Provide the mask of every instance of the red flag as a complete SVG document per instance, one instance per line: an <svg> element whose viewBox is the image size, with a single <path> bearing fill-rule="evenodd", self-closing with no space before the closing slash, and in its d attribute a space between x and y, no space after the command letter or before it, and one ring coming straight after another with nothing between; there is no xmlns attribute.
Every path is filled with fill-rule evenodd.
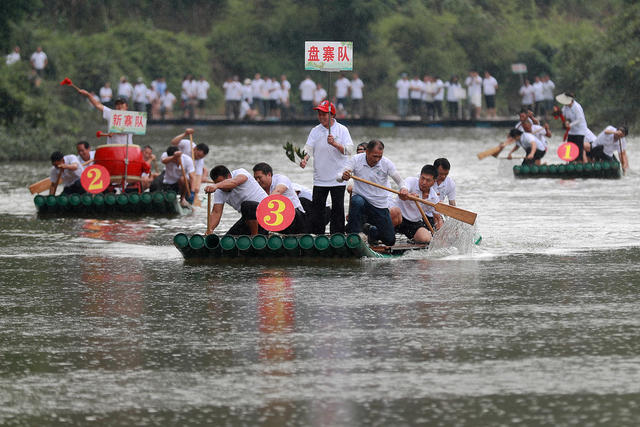
<svg viewBox="0 0 640 427"><path fill-rule="evenodd" d="M60 85L71 85L73 84L71 80L72 79L66 78L64 80L60 82Z"/></svg>

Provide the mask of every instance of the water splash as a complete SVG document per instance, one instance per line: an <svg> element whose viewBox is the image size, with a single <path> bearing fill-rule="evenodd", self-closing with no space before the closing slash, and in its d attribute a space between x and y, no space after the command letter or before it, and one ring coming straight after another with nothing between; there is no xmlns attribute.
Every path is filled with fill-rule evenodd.
<svg viewBox="0 0 640 427"><path fill-rule="evenodd" d="M475 246L479 244L482 238L478 232L476 224L472 226L463 222L449 218L439 230L435 234L433 239L429 245L428 252L428 257L439 257L453 255L468 255L473 253Z"/></svg>

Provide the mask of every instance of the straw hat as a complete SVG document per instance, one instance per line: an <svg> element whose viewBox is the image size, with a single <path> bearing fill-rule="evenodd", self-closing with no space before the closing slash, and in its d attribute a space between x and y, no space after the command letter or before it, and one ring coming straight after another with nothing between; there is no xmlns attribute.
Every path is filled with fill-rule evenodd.
<svg viewBox="0 0 640 427"><path fill-rule="evenodd" d="M574 100L575 96L573 93L569 92L565 92L556 96L556 101L564 105L569 105Z"/></svg>

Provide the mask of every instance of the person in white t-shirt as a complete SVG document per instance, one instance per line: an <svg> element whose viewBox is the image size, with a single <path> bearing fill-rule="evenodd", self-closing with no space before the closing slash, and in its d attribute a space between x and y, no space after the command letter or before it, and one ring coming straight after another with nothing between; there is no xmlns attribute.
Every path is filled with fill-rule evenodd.
<svg viewBox="0 0 640 427"><path fill-rule="evenodd" d="M314 107L318 105L325 100L326 100L327 96L327 91L323 88L321 83L318 83L317 86L316 90L314 91L313 108Z"/></svg>
<svg viewBox="0 0 640 427"><path fill-rule="evenodd" d="M249 172L242 168L231 171L224 165L218 165L211 170L210 177L214 184L205 187L205 193L214 193L213 208L209 216L208 227L206 234L212 234L219 224L225 203L231 206L241 214L241 218L228 230L227 235L246 235L267 234L267 232L259 226L256 215L258 204L268 195Z"/></svg>
<svg viewBox="0 0 640 427"><path fill-rule="evenodd" d="M556 100L561 104L563 104L562 113L565 119L564 125L568 132L567 141L576 144L579 149L579 154L575 161L579 162L583 162L584 140L588 127L585 115L582 107L575 99L575 95L571 92L565 92L556 96Z"/></svg>
<svg viewBox="0 0 640 427"><path fill-rule="evenodd" d="M535 103L534 94L534 89L527 78L526 80L525 78L523 86L520 87L519 92L521 99L521 104L523 109L534 110L534 101Z"/></svg>
<svg viewBox="0 0 640 427"><path fill-rule="evenodd" d="M242 99L242 86L239 81L237 75L232 76L227 79L223 85L223 88L225 92L225 112L227 119L233 119L237 120L239 118L240 110L240 106Z"/></svg>
<svg viewBox="0 0 640 427"><path fill-rule="evenodd" d="M348 99L348 95L351 84L349 80L341 73L339 77L335 82L334 85L336 89L336 106L339 110L343 109L346 113L348 107L347 103Z"/></svg>
<svg viewBox="0 0 640 427"><path fill-rule="evenodd" d="M32 66L39 78L44 78L44 70L48 63L47 55L43 51L41 46L38 46L35 52L31 55L30 60Z"/></svg>
<svg viewBox="0 0 640 427"><path fill-rule="evenodd" d="M482 85L485 101L487 112L487 117L494 118L496 117L496 107L495 100L498 87L498 83L496 79L488 71L484 71L484 77L482 81Z"/></svg>
<svg viewBox="0 0 640 427"><path fill-rule="evenodd" d="M102 112L103 118L109 123L112 117L113 111L128 111L128 105L126 99L122 97L117 97L114 102L114 110L104 105L94 98L91 93L83 89L78 89L78 93L86 97L95 108ZM107 144L133 144L132 134L128 133L120 134L116 133L112 133L107 138Z"/></svg>
<svg viewBox="0 0 640 427"><path fill-rule="evenodd" d="M142 77L138 77L137 82L134 88L133 95L134 107L134 111L147 111L147 86L145 85Z"/></svg>
<svg viewBox="0 0 640 427"><path fill-rule="evenodd" d="M161 107L160 105L161 118L162 120L169 119L173 118L173 112L174 104L176 103L177 99L171 91L167 90L164 96L161 97Z"/></svg>
<svg viewBox="0 0 640 427"><path fill-rule="evenodd" d="M434 120L435 112L434 102L435 86L435 82L433 78L429 75L425 74L423 78L422 109L425 115L425 120Z"/></svg>
<svg viewBox="0 0 640 427"><path fill-rule="evenodd" d="M418 75L414 75L414 77L409 81L410 85L409 97L410 99L410 109L411 115L418 116L422 116L422 97L424 90L424 86Z"/></svg>
<svg viewBox="0 0 640 427"><path fill-rule="evenodd" d="M434 78L434 93L433 97L434 113L434 120L442 119L443 115L443 108L442 104L444 99L445 87L444 82L436 75Z"/></svg>
<svg viewBox="0 0 640 427"><path fill-rule="evenodd" d="M533 88L534 96L535 114L539 116L546 116L547 113L545 109L544 94L544 85L540 77L536 76L534 79Z"/></svg>
<svg viewBox="0 0 640 427"><path fill-rule="evenodd" d="M456 188L455 183L449 175L451 167L450 162L445 158L439 158L434 161L434 166L436 169L438 174L434 186L440 201L443 202L447 199L450 206L456 206Z"/></svg>
<svg viewBox="0 0 640 427"><path fill-rule="evenodd" d="M204 143L197 143L188 137L194 134L194 129L188 127L184 132L178 135L171 140L171 145L178 147L179 151L192 158L194 165L195 180L190 188L196 195L199 193L200 187L203 177L207 176L208 172L204 164L204 159L207 155L209 151L208 145Z"/></svg>
<svg viewBox="0 0 640 427"><path fill-rule="evenodd" d="M479 118L482 105L482 79L476 70L470 71L468 76L465 80L465 86L467 87L467 91L469 102L470 116L472 120Z"/></svg>
<svg viewBox="0 0 640 427"><path fill-rule="evenodd" d="M91 150L90 145L87 141L79 141L76 145L77 153L77 157L81 164L86 163L93 161L95 154L95 150Z"/></svg>
<svg viewBox="0 0 640 427"><path fill-rule="evenodd" d="M290 118L291 114L290 93L291 89L291 85L287 78L285 74L281 75L280 88L279 98L281 111L281 119L286 120Z"/></svg>
<svg viewBox="0 0 640 427"><path fill-rule="evenodd" d="M197 111L197 117L203 117L206 105L206 102L208 98L208 92L210 88L210 84L208 82L204 77L205 76L200 76L200 78L197 82L196 87L196 95L198 104Z"/></svg>
<svg viewBox="0 0 640 427"><path fill-rule="evenodd" d="M303 117L308 118L312 117L313 113L313 106L318 104L316 102L314 105L314 95L317 88L316 84L308 74L305 78L300 84L298 88L300 92L300 98L301 100Z"/></svg>
<svg viewBox="0 0 640 427"><path fill-rule="evenodd" d="M119 83L118 88L118 97L123 98L125 99L128 104L132 99L133 95L133 87L127 80L126 76L122 76Z"/></svg>
<svg viewBox="0 0 640 427"><path fill-rule="evenodd" d="M262 94L263 88L265 81L261 77L260 73L256 73L251 83L252 91L252 100L251 109L256 110L262 118L266 117L266 113L265 108L266 108Z"/></svg>
<svg viewBox="0 0 640 427"><path fill-rule="evenodd" d="M421 213L415 202L400 196L395 196L391 202L390 213L396 233L404 234L408 239L412 239L416 243L428 243L432 240L432 235L427 224L425 223ZM435 184L438 173L436 168L432 165L425 165L421 170L419 177L412 176L405 179L404 184L410 195L435 203L441 202L435 189ZM442 218L431 205L421 205L422 208L432 229L436 230L440 228L442 224Z"/></svg>
<svg viewBox="0 0 640 427"><path fill-rule="evenodd" d="M303 207L291 181L287 176L280 174L274 174L271 166L266 163L262 162L254 165L253 169L254 177L263 190L269 195L279 194L288 198L292 203L295 210L295 216L292 223L288 227L280 232L284 234L298 234L305 233L307 229L305 221L305 212Z"/></svg>
<svg viewBox="0 0 640 427"><path fill-rule="evenodd" d="M397 94L398 102L398 115L401 119L405 119L408 113L409 101L409 93L411 85L409 81L406 73L402 73L401 78L396 83Z"/></svg>
<svg viewBox="0 0 640 427"><path fill-rule="evenodd" d="M300 167L305 168L310 157L314 156L313 208L311 212L310 231L316 234L325 234L324 212L327 197L330 192L332 207L330 225L330 234L343 233L345 229L344 220L344 203L345 183L338 182L336 178L342 172L353 149L353 143L349 132L347 128L335 120L336 110L335 105L326 100L314 108L318 113L319 124L310 131L304 150L307 153L300 162Z"/></svg>
<svg viewBox="0 0 640 427"><path fill-rule="evenodd" d="M350 83L351 103L352 116L357 119L363 117L363 91L364 83L359 77L358 73L353 73L353 77Z"/></svg>
<svg viewBox="0 0 640 427"><path fill-rule="evenodd" d="M20 59L20 48L17 46L15 46L12 52L6 56L6 65L11 65L19 61Z"/></svg>
<svg viewBox="0 0 640 427"><path fill-rule="evenodd" d="M554 99L553 92L555 88L555 84L550 78L548 74L545 74L542 79L543 91L543 98L545 109L545 119L548 119L548 114L552 113L554 105Z"/></svg>
<svg viewBox="0 0 640 427"><path fill-rule="evenodd" d="M508 159L512 159L512 154L520 147L525 150L526 154L521 165L527 165L540 164L540 160L546 153L546 148L540 140L530 133L523 132L515 128L510 131L508 136L515 142L515 146L509 153L507 157Z"/></svg>
<svg viewBox="0 0 640 427"><path fill-rule="evenodd" d="M352 195L350 203L348 222L346 228L346 233L357 233L364 232L372 243L380 240L384 245L391 246L395 244L395 231L389 210L389 193L385 190L354 179ZM391 177L401 189L400 194L406 197L409 193L393 162L384 156L384 144L379 140L370 140L365 153L357 154L348 160L341 177L345 181L349 180L352 175L386 187Z"/></svg>
<svg viewBox="0 0 640 427"><path fill-rule="evenodd" d="M620 162L624 171L628 170L628 160L626 150L627 143L626 138L629 129L625 126L616 127L609 125L597 137L595 141L591 143L587 142L584 143L585 152L591 161L611 161L615 159L614 154L618 151L620 158Z"/></svg>
<svg viewBox="0 0 640 427"><path fill-rule="evenodd" d="M449 119L459 119L459 112L460 108L459 103L460 99L459 95L461 92L462 87L461 86L456 75L454 75L444 85L446 89L447 93L448 115Z"/></svg>
<svg viewBox="0 0 640 427"><path fill-rule="evenodd" d="M110 107L112 107L113 103L112 105L113 93L110 84L110 82L105 82L103 86L103 87L100 88L99 92L100 102L104 105Z"/></svg>
<svg viewBox="0 0 640 427"><path fill-rule="evenodd" d="M163 191L174 191L181 194L181 205L193 204L195 194L193 189L196 182L195 169L193 161L186 153L181 152L177 146L171 146L161 155L161 161L165 166L165 172L162 184Z"/></svg>
<svg viewBox="0 0 640 427"><path fill-rule="evenodd" d="M55 195L59 179L64 186L62 194L81 194L86 192L82 186L80 178L84 169L76 156L71 154L66 156L61 152L57 151L52 153L51 160L52 166L49 177L51 182L49 195Z"/></svg>

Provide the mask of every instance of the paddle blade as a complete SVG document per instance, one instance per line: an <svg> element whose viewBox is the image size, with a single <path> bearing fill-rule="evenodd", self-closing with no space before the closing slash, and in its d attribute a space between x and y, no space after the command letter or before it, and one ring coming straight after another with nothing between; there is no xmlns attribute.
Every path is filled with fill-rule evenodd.
<svg viewBox="0 0 640 427"><path fill-rule="evenodd" d="M33 184L29 186L29 191L30 189L31 194L41 193L42 192L50 189L51 183L50 178L46 178Z"/></svg>
<svg viewBox="0 0 640 427"><path fill-rule="evenodd" d="M70 80L72 79L66 78L64 79L60 82L60 85L73 85L72 81Z"/></svg>
<svg viewBox="0 0 640 427"><path fill-rule="evenodd" d="M501 152L503 148L501 144L497 146L477 154L478 159L481 160L489 156L496 156Z"/></svg>
<svg viewBox="0 0 640 427"><path fill-rule="evenodd" d="M475 224L477 214L473 212L469 211L453 206L439 202L435 206L436 211L440 213L471 225Z"/></svg>

